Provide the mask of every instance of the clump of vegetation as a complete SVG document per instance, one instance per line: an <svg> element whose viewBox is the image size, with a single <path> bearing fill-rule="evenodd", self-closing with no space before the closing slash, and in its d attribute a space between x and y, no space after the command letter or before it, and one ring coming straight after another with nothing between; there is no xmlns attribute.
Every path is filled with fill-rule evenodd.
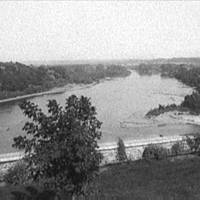
<svg viewBox="0 0 200 200"><path fill-rule="evenodd" d="M155 144L151 144L146 147L145 148L143 153L142 158L148 160L159 160L166 159L169 154L169 153L168 149L165 148L161 146Z"/></svg>
<svg viewBox="0 0 200 200"><path fill-rule="evenodd" d="M191 137L187 137L186 141L188 146L189 146L190 149L192 153L200 155L200 136L199 134L195 134L191 139Z"/></svg>
<svg viewBox="0 0 200 200"><path fill-rule="evenodd" d="M184 153L185 149L184 148L184 143L181 141L177 142L176 143L172 145L171 150L172 155L176 156L181 154Z"/></svg>
<svg viewBox="0 0 200 200"><path fill-rule="evenodd" d="M35 183L41 182L41 180L45 180L48 184L49 179L56 190L63 190L69 192L72 196L76 195L85 194L88 186L95 176L97 175L102 157L101 153L98 150L97 140L101 138L101 130L100 132L101 122L96 117L96 109L92 105L89 98L82 96L79 98L72 94L66 101L65 107L60 106L55 100L49 100L47 107L48 107L48 114L43 113L41 109L33 103L25 101L20 106L24 113L29 119L23 128L29 136L21 136L14 138L14 144L13 146L25 151L25 156L24 160L26 161L30 174Z"/></svg>
<svg viewBox="0 0 200 200"><path fill-rule="evenodd" d="M174 77L182 82L187 85L193 87L198 91L200 91L200 76L199 78L200 72L200 68L195 66L185 65L180 65L178 68L178 70L174 71L173 76L174 74Z"/></svg>
<svg viewBox="0 0 200 200"><path fill-rule="evenodd" d="M200 93L198 92L194 92L190 95L186 95L183 102L181 104L182 107L185 107L191 109L189 110L193 112L194 113L198 113L196 114L200 113Z"/></svg>
<svg viewBox="0 0 200 200"><path fill-rule="evenodd" d="M121 162L126 161L127 161L127 159L126 148L122 139L120 137L118 140L117 146L118 144L117 150L117 154L116 155L117 161Z"/></svg>
<svg viewBox="0 0 200 200"><path fill-rule="evenodd" d="M163 106L165 105L159 105L159 107L157 108L151 109L146 115L146 117L157 116L166 112L168 112L176 110L181 110L181 107L175 104L170 104L172 105Z"/></svg>
<svg viewBox="0 0 200 200"><path fill-rule="evenodd" d="M15 164L15 165L8 169L8 170L4 176L3 175L3 180L8 184L16 185L20 185L27 184L30 180L29 181L29 176L26 163L22 161L20 161Z"/></svg>

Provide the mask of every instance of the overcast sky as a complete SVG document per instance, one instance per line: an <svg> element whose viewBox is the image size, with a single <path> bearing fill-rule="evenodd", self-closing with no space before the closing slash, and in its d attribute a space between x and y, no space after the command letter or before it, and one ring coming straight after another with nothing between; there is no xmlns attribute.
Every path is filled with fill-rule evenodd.
<svg viewBox="0 0 200 200"><path fill-rule="evenodd" d="M175 2L171 1L165 2L156 2L138 1L134 2L124 1L118 2L114 1L102 2L83 1L75 2L45 2L5 2L0 2L0 60L4 61L39 60L100 59L142 58L173 57L196 57L200 56L200 2Z"/></svg>

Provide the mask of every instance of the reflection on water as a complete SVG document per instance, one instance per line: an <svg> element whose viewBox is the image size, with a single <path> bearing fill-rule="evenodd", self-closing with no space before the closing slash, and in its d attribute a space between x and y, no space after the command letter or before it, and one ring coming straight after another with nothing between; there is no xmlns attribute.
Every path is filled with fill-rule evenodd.
<svg viewBox="0 0 200 200"><path fill-rule="evenodd" d="M104 80L97 84L93 84L88 86L80 85L74 85L71 87L67 87L66 93L37 97L32 100L45 110L45 108L48 99L56 99L59 103L63 105L65 101L65 98L72 94L89 96L93 104L96 106L99 120L103 122L102 128L103 134L102 142L107 142L116 140L119 136L126 140L137 138L144 138L156 136L160 134L165 135L182 134L190 132L196 132L199 127L194 125L183 125L178 124L174 125L165 124L162 126L151 122L144 118L144 116L150 109L158 106L158 104L163 104L180 103L183 99L185 95L191 93L192 89L186 86L174 79L168 78L162 78L158 75L146 76L140 76L134 70L129 77L121 78L117 78L110 80ZM12 142L12 137L21 133L21 129L26 119L25 119L16 102L6 105L2 105L0 108L0 151L3 152L11 151L10 145Z"/></svg>

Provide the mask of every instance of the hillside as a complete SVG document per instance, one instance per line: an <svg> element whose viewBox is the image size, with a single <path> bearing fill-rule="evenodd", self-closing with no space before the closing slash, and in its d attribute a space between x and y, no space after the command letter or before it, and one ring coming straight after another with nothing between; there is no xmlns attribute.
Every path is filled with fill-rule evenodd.
<svg viewBox="0 0 200 200"><path fill-rule="evenodd" d="M4 99L12 97L46 91L54 87L63 86L69 83L77 83L77 84L81 83L86 84L91 83L97 81L106 77L111 77L126 76L130 74L128 70L123 67L119 65L110 65L106 66L102 65L65 65L45 66L41 66L37 67L33 66L29 66L21 63L5 62L7 63L0 62L0 99Z"/></svg>

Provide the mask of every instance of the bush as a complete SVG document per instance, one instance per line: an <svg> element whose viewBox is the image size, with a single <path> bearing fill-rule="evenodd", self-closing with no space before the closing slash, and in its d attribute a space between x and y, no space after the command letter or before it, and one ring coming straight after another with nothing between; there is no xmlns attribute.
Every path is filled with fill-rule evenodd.
<svg viewBox="0 0 200 200"><path fill-rule="evenodd" d="M126 149L123 141L120 137L118 140L117 154L116 157L119 162L122 162L127 160Z"/></svg>
<svg viewBox="0 0 200 200"><path fill-rule="evenodd" d="M184 146L183 142L179 142L181 141L177 142L174 144L173 145L171 149L171 151L172 155L176 156L184 152Z"/></svg>
<svg viewBox="0 0 200 200"><path fill-rule="evenodd" d="M164 147L153 144L148 145L147 147L145 147L142 157L144 158L142 159L153 160L159 160L166 159L168 155L168 149L164 148Z"/></svg>
<svg viewBox="0 0 200 200"><path fill-rule="evenodd" d="M187 137L186 141L188 146L189 146L190 149L192 153L196 153L200 155L200 135L196 134L193 138Z"/></svg>
<svg viewBox="0 0 200 200"><path fill-rule="evenodd" d="M28 174L26 168L27 170L27 165L22 161L20 161L16 163L17 164L8 169L7 173L5 174L3 178L4 180L7 184L18 185L26 184L28 181Z"/></svg>

